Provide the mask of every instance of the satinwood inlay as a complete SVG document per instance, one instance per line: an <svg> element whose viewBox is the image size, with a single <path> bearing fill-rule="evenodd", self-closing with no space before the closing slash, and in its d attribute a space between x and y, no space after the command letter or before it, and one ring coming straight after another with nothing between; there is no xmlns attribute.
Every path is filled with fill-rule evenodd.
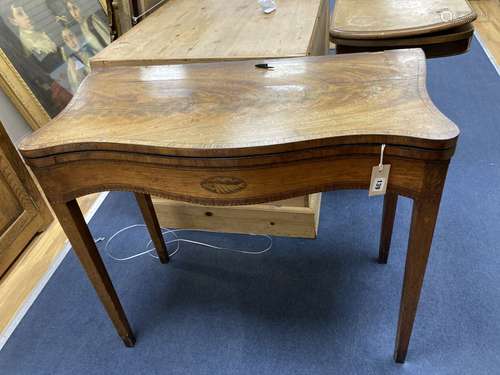
<svg viewBox="0 0 500 375"><path fill-rule="evenodd" d="M247 185L246 182L241 179L233 177L215 176L210 178L204 179L200 184L203 188L211 192L218 194L229 194L241 191L246 188Z"/></svg>

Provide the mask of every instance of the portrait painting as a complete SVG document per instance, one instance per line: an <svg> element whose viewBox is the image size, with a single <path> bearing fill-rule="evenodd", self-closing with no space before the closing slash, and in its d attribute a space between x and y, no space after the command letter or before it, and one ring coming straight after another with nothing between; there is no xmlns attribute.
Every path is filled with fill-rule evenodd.
<svg viewBox="0 0 500 375"><path fill-rule="evenodd" d="M110 42L110 32L107 17L100 0L1 0L0 8L0 84L33 128L37 128L56 115L67 105L83 80L90 71L90 58L107 46Z"/></svg>

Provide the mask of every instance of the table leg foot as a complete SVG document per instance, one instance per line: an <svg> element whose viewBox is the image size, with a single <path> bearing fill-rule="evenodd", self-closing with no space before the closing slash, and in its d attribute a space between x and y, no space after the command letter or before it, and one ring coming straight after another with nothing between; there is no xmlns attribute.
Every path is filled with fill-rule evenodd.
<svg viewBox="0 0 500 375"><path fill-rule="evenodd" d="M155 246L157 254L159 258L160 262L164 264L169 262L169 257L165 243L154 207L150 195L146 194L139 193L135 193L135 196L152 240Z"/></svg>
<svg viewBox="0 0 500 375"><path fill-rule="evenodd" d="M122 339L126 347L133 347L135 346L136 340L134 336L133 335L129 335L127 336L122 336Z"/></svg>
<svg viewBox="0 0 500 375"><path fill-rule="evenodd" d="M94 288L114 325L120 337L127 338L125 345L133 343L133 334L126 316L94 241L76 200L72 200L65 203L53 203L52 207L62 227Z"/></svg>
<svg viewBox="0 0 500 375"><path fill-rule="evenodd" d="M394 361L401 364L405 363L407 352L407 351L402 352L404 351L398 352L396 351L394 354Z"/></svg>
<svg viewBox="0 0 500 375"><path fill-rule="evenodd" d="M387 192L384 197L383 213L380 238L379 249L378 263L383 264L387 264L391 241L392 236L393 228L397 205L398 195L395 193Z"/></svg>

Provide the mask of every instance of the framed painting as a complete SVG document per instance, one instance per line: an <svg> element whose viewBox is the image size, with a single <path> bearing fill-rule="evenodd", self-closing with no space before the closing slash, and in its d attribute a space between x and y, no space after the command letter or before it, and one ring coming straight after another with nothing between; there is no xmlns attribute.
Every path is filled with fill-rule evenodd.
<svg viewBox="0 0 500 375"><path fill-rule="evenodd" d="M110 43L110 31L107 17L103 7L107 2L99 0L1 0L0 5L0 86L10 98L31 127L36 129L42 126L59 113L68 103L81 82L90 71L89 59Z"/></svg>

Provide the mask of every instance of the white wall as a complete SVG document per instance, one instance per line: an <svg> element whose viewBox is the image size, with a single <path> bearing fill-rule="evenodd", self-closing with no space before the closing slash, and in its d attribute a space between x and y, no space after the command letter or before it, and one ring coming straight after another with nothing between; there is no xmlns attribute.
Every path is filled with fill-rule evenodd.
<svg viewBox="0 0 500 375"><path fill-rule="evenodd" d="M19 113L5 93L0 89L0 120L5 128L10 137L15 145L17 145L23 137L32 132L31 128L29 126Z"/></svg>

